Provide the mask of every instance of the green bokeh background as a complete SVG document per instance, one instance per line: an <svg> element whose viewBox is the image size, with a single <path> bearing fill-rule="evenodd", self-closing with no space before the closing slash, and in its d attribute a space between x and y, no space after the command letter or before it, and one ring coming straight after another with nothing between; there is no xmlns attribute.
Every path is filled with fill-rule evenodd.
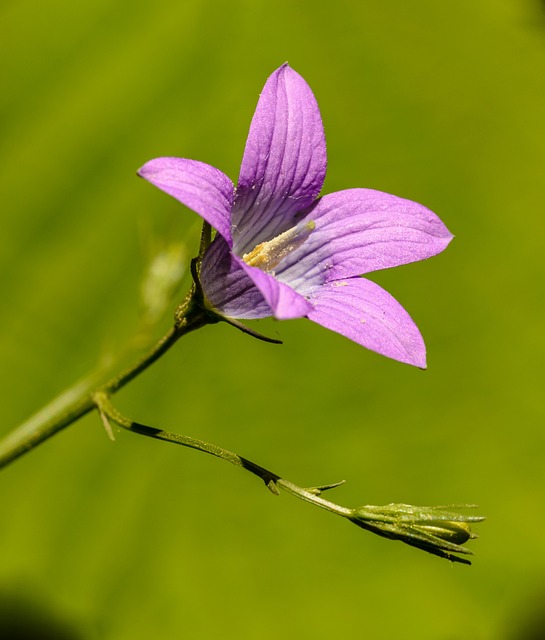
<svg viewBox="0 0 545 640"><path fill-rule="evenodd" d="M258 328L285 341L282 347L263 344L222 324L194 333L116 397L117 406L136 419L223 445L306 486L347 479L333 498L346 505L409 502L415 504L476 502L488 517L472 547L477 553L473 567L457 566L362 531L286 495L275 498L254 478L205 455L120 432L112 445L95 415L90 415L0 473L0 628L14 612L28 619L47 615L73 638L132 640L148 638L414 638L434 640L529 638L545 594L543 377L545 349L544 312L545 9L538 0L381 1L128 1L4 0L0 6L0 186L2 230L0 236L2 433L6 433L124 343L138 326L138 294L147 257L157 239L186 242L191 256L199 235L195 215L134 176L135 170L151 157L172 154L206 161L236 179L250 119L266 77L286 60L308 80L321 106L328 144L329 166L324 193L362 185L420 201L438 213L457 237L440 257L372 276L402 302L421 328L428 346L428 372L387 360L305 320L259 323Z"/></svg>

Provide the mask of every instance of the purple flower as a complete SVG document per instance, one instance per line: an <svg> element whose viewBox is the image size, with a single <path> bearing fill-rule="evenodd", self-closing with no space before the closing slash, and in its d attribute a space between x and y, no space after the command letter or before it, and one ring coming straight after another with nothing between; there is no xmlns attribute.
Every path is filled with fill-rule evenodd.
<svg viewBox="0 0 545 640"><path fill-rule="evenodd" d="M422 205L391 195L368 189L351 189L318 197L324 182L327 160L322 120L314 95L304 79L286 64L270 75L261 94L250 128L237 186L220 170L198 161L171 157L153 159L140 168L139 175L192 209L218 231L204 255L201 268L201 284L208 304L222 316L239 319L254 319L272 316L281 319L305 317L384 355L422 368L426 366L424 342L414 322L397 301L378 285L360 276L374 271L424 259L440 253L453 237L437 216Z"/></svg>

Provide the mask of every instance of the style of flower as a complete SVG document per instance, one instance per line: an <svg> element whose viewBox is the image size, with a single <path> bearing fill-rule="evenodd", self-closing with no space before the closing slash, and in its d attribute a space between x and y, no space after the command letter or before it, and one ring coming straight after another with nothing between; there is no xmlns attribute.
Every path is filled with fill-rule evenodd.
<svg viewBox="0 0 545 640"><path fill-rule="evenodd" d="M324 132L318 105L310 88L301 76L285 63L269 77L259 99L247 140L237 186L220 170L199 161L172 157L157 158L146 163L138 174L197 213L217 231L215 238L204 254L200 273L201 283L206 302L216 313L228 318L253 319L274 316L278 319L307 318L385 356L422 368L426 366L425 346L419 330L403 307L380 286L360 276L375 271L425 259L441 252L453 237L435 214L420 204L375 190L356 188L318 197L323 185L327 164Z"/></svg>

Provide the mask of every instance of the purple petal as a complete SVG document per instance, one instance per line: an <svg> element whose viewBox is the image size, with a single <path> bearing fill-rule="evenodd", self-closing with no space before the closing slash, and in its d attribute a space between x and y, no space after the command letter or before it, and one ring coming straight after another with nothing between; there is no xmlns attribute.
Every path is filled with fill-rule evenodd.
<svg viewBox="0 0 545 640"><path fill-rule="evenodd" d="M309 86L301 76L285 64L269 77L261 94L251 125L244 153L233 212L235 251L240 255L250 250L261 241L270 239L291 225L295 214L310 205L318 195L322 187L326 169L326 148L322 122L317 103Z"/></svg>
<svg viewBox="0 0 545 640"><path fill-rule="evenodd" d="M256 319L272 316L272 310L265 300L262 294L240 265L238 259L230 252L228 244L221 236L217 236L205 253L201 268L201 284L208 300L217 311L228 317L244 319Z"/></svg>
<svg viewBox="0 0 545 640"><path fill-rule="evenodd" d="M426 355L424 342L418 329L408 314L394 298L378 285L364 278L353 278L346 280L332 282L321 288L312 300L314 309L307 314L309 319L325 327L343 335L369 349L396 360L422 368L426 368Z"/></svg>
<svg viewBox="0 0 545 640"><path fill-rule="evenodd" d="M230 212L234 196L234 188L230 179L218 169L202 162L186 159L170 157L163 157L149 161L139 170L138 174L197 213L221 234L231 246L232 244Z"/></svg>
<svg viewBox="0 0 545 640"><path fill-rule="evenodd" d="M306 298L295 291L290 286L279 281L274 277L256 267L252 267L246 264L243 260L236 258L240 265L259 289L272 310L272 314L279 320L295 319L306 316L313 308Z"/></svg>
<svg viewBox="0 0 545 640"><path fill-rule="evenodd" d="M428 258L443 251L453 237L438 217L427 208L417 203L382 192L366 189L352 189L327 195L321 198L301 220L314 220L317 226L304 244L290 255L276 270L277 276L305 294L312 286L329 281L351 277Z"/></svg>

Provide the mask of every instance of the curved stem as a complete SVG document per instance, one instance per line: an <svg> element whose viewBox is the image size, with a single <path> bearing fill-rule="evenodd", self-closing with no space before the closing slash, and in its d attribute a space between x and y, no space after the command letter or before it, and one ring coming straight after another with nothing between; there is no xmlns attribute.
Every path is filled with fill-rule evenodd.
<svg viewBox="0 0 545 640"><path fill-rule="evenodd" d="M204 452L226 461L259 477L274 494L278 494L278 487L303 500L314 504L343 517L350 517L352 510L323 499L319 495L321 491L338 486L340 483L310 489L301 487L282 478L277 474L237 454L213 444L208 443L188 436L169 432L136 422L122 415L112 404L108 395L104 390L93 394L93 399L104 422L111 421L121 427L137 434L176 444Z"/></svg>
<svg viewBox="0 0 545 640"><path fill-rule="evenodd" d="M113 394L135 378L168 351L183 334L188 332L183 332L175 326L174 326L163 336L143 358L114 377L101 387L109 393Z"/></svg>
<svg viewBox="0 0 545 640"><path fill-rule="evenodd" d="M88 378L77 383L60 395L49 404L23 423L0 443L0 468L7 465L89 412L94 408L90 395L94 382L94 378Z"/></svg>
<svg viewBox="0 0 545 640"><path fill-rule="evenodd" d="M205 452L246 470L259 477L272 492L277 495L281 489L296 497L349 520L361 528L387 538L401 541L409 545L454 562L470 564L468 560L456 554L471 554L470 550L463 546L464 542L477 536L471 531L470 523L480 522L484 519L479 516L463 516L443 507L418 507L402 504L392 504L380 507L368 505L357 508L347 508L322 498L320 493L338 486L343 482L318 487L304 488L282 478L277 474L232 452L212 444L184 435L172 433L136 422L122 415L112 404L109 395L104 389L93 394L93 400L107 429L111 430L110 421L125 429L138 434Z"/></svg>
<svg viewBox="0 0 545 640"><path fill-rule="evenodd" d="M212 444L184 435L172 433L136 422L122 415L111 403L110 396L135 377L167 351L182 335L206 323L206 316L196 313L192 320L172 328L148 354L134 365L102 385L95 386L91 380L84 381L73 387L7 438L0 447L0 467L7 464L88 412L96 408L107 430L111 433L110 421L132 432L204 452L226 461L259 477L275 495L281 489L294 496L349 520L358 526L386 538L397 540L452 561L467 564L471 563L457 554L471 554L470 550L463 546L464 542L477 536L471 531L470 524L482 521L480 516L462 516L444 507L415 507L403 504L378 507L368 505L354 509L347 508L322 498L321 492L339 486L342 482L316 487L304 488L284 479L277 474L237 454Z"/></svg>
<svg viewBox="0 0 545 640"><path fill-rule="evenodd" d="M275 493L273 486L280 479L278 475L232 452L215 445L187 436L166 431L136 422L122 415L112 404L106 390L101 390L93 394L92 399L104 422L111 421L121 427L134 433L201 451L222 459L236 466L247 470L261 478L268 487Z"/></svg>
<svg viewBox="0 0 545 640"><path fill-rule="evenodd" d="M94 409L93 394L102 389L109 394L115 393L156 361L176 343L178 339L187 333L207 324L209 320L206 316L192 305L192 291L181 308L185 313L179 313L176 324L141 358L134 364L104 383L100 373L91 376L79 382L59 396L44 408L21 425L0 443L0 468L6 466Z"/></svg>

